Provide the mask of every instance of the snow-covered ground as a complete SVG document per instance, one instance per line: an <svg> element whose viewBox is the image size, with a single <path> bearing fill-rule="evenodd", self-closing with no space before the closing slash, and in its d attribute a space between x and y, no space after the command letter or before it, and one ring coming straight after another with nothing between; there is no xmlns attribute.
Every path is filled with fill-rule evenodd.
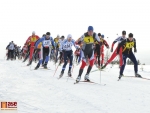
<svg viewBox="0 0 150 113"><path fill-rule="evenodd" d="M74 80L70 78L67 80L68 64L64 76L58 80L57 78L60 73L62 66L59 66L55 76L53 77L55 66L51 61L48 65L52 70L47 70L41 69L37 70L33 70L36 64L34 62L31 67L24 66L27 65L18 60L14 61L10 61L0 60L0 101L6 101L13 100L18 102L18 113L150 113L150 80L146 80L137 78L129 77L123 77L120 81L116 81L119 75L119 70L118 65L114 65L111 69L109 64L105 70L106 71L101 71L101 84L106 84L106 86L96 84L88 83L81 83L74 85ZM141 66L139 66L139 72L143 77L150 78L150 66L146 65L147 66L143 66L144 71L140 70ZM97 71L90 74L90 79L96 82L100 82L100 71ZM129 76L134 76L133 66L129 66L127 65L125 70L124 75ZM75 65L73 71L73 77L76 78L78 74L79 68L80 66ZM82 76L83 80L86 72L87 67L86 67ZM92 70L96 70L95 65Z"/></svg>

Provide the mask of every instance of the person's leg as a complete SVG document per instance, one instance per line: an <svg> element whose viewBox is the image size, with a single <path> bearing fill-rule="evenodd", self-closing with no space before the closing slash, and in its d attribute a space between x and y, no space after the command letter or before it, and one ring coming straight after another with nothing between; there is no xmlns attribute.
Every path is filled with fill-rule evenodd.
<svg viewBox="0 0 150 113"><path fill-rule="evenodd" d="M72 76L71 73L72 66L73 58L73 52L71 50L68 55L69 61L70 61L69 65L68 76Z"/></svg>
<svg viewBox="0 0 150 113"><path fill-rule="evenodd" d="M87 72L84 78L85 80L90 81L89 78L89 74L94 64L95 59L94 56L94 51L91 51L88 56L88 57L90 61L89 60L89 65L87 71Z"/></svg>
<svg viewBox="0 0 150 113"><path fill-rule="evenodd" d="M30 47L30 54L29 61L31 61L33 56L34 48L32 47Z"/></svg>
<svg viewBox="0 0 150 113"><path fill-rule="evenodd" d="M78 61L78 65L80 63L81 59L81 50L80 53Z"/></svg>
<svg viewBox="0 0 150 113"><path fill-rule="evenodd" d="M77 81L80 81L81 76L86 65L86 61L83 51L81 50L82 63L80 69L79 68L79 72L78 76Z"/></svg>
<svg viewBox="0 0 150 113"><path fill-rule="evenodd" d="M8 61L10 58L10 50L8 50L7 59Z"/></svg>
<svg viewBox="0 0 150 113"><path fill-rule="evenodd" d="M103 66L104 62L104 52L101 53L101 59L102 57L101 62L101 66Z"/></svg>
<svg viewBox="0 0 150 113"><path fill-rule="evenodd" d="M123 57L123 64L120 69L120 73L121 77L123 74L126 63L126 61L127 57L129 56L124 54Z"/></svg>
<svg viewBox="0 0 150 113"><path fill-rule="evenodd" d="M51 49L49 48L45 48L45 54L44 55L45 59L43 67L44 65L44 68L47 68L47 66L51 53Z"/></svg>
<svg viewBox="0 0 150 113"><path fill-rule="evenodd" d="M122 46L119 51L119 55L120 61L119 59L120 63L120 67L119 65L120 68L123 64L123 59L122 50Z"/></svg>
<svg viewBox="0 0 150 113"><path fill-rule="evenodd" d="M112 63L112 61L117 55L117 47L109 59L106 63L106 65L110 63L111 61Z"/></svg>
<svg viewBox="0 0 150 113"><path fill-rule="evenodd" d="M62 71L60 72L64 73L64 71L68 62L68 52L64 52L64 64L62 68Z"/></svg>
<svg viewBox="0 0 150 113"><path fill-rule="evenodd" d="M134 54L132 53L130 53L129 58L134 64L134 68L135 76L140 77L138 73L138 65L137 60Z"/></svg>
<svg viewBox="0 0 150 113"><path fill-rule="evenodd" d="M105 64L105 65L100 68L103 69L107 66L107 65L113 61L113 60L117 55L117 47L111 56Z"/></svg>
<svg viewBox="0 0 150 113"><path fill-rule="evenodd" d="M13 50L9 50L11 51L11 56L10 54L11 57L11 61L14 57L14 51Z"/></svg>
<svg viewBox="0 0 150 113"><path fill-rule="evenodd" d="M43 56L45 55L45 51L43 47L41 46L40 58L38 63L36 67L34 68L37 69L38 69L42 63L43 61Z"/></svg>

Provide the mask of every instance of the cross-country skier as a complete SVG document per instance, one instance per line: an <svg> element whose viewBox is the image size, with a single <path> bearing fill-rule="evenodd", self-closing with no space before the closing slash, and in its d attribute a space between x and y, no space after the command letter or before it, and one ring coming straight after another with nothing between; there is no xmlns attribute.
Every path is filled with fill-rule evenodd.
<svg viewBox="0 0 150 113"><path fill-rule="evenodd" d="M36 49L39 43L42 42L41 51L41 57L36 67L34 68L37 69L38 69L42 63L44 56L46 58L44 62L44 66L43 64L44 68L47 68L47 66L50 56L52 47L52 45L54 49L55 48L54 41L52 37L50 36L50 32L48 32L47 31L46 36L43 37L38 40L35 45L35 49Z"/></svg>
<svg viewBox="0 0 150 113"><path fill-rule="evenodd" d="M24 45L21 51L22 53L21 58L22 60L22 57L25 58L25 54L26 55L28 50L28 46L26 45Z"/></svg>
<svg viewBox="0 0 150 113"><path fill-rule="evenodd" d="M103 66L104 62L104 44L106 48L109 49L109 46L107 42L104 38L104 37L103 33L100 38L102 44L101 48L100 52L101 50L100 54L101 52L101 68Z"/></svg>
<svg viewBox="0 0 150 113"><path fill-rule="evenodd" d="M60 36L58 34L56 38L54 38L54 40L56 48L55 63L57 62L58 53L59 49L59 42Z"/></svg>
<svg viewBox="0 0 150 113"><path fill-rule="evenodd" d="M78 65L80 63L81 59L81 49L79 45L75 47L77 47L77 48L75 52L74 53L75 57L75 61L77 64Z"/></svg>
<svg viewBox="0 0 150 113"><path fill-rule="evenodd" d="M70 34L66 37L68 38L64 40L61 45L60 50L61 51L63 51L64 55L64 65L63 65L61 73L59 77L60 78L63 76L66 66L68 62L68 58L70 62L69 66L68 75L69 76L71 77L72 76L71 71L73 59L73 54L72 47L73 45L76 49L75 42L72 38L72 35Z"/></svg>
<svg viewBox="0 0 150 113"><path fill-rule="evenodd" d="M117 54L119 54L119 51L122 46L123 63L123 64L120 69L120 72L119 79L123 76L123 72L126 64L126 59L129 58L134 64L135 77L141 77L140 73L139 75L138 72L138 64L135 56L132 51L133 46L134 48L134 52L137 52L136 43L136 41L134 37L133 39L133 35L131 32L128 36L128 38L121 42L118 47L117 50Z"/></svg>
<svg viewBox="0 0 150 113"><path fill-rule="evenodd" d="M7 60L11 59L12 61L14 57L14 53L15 45L13 41L12 40L6 48L6 50L8 50Z"/></svg>
<svg viewBox="0 0 150 113"><path fill-rule="evenodd" d="M94 30L92 26L89 26L87 32L82 35L79 40L80 41L83 43L82 48L82 52L81 50L82 54L82 64L79 70L79 72L78 76L76 80L76 82L79 82L81 78L82 72L83 74L83 69L84 69L89 59L89 64L86 74L84 78L85 80L90 81L89 78L89 74L93 66L95 60L94 57L94 49L93 44L94 46L94 42L96 39L99 43L100 41L100 40L97 34L94 32L92 31Z"/></svg>
<svg viewBox="0 0 150 113"><path fill-rule="evenodd" d="M58 59L60 59L59 66L62 62L63 58L63 52L61 46L65 38L66 37L62 36L61 37L58 42L59 47L59 51L60 55L59 55Z"/></svg>
<svg viewBox="0 0 150 113"><path fill-rule="evenodd" d="M36 41L39 39L39 36L35 35L35 32L33 30L32 35L33 36L29 36L29 37L26 41L25 45L30 45L30 51L29 64L28 62L27 66L31 65L32 61L32 58L35 46L34 46Z"/></svg>
<svg viewBox="0 0 150 113"><path fill-rule="evenodd" d="M96 55L95 59L96 58L98 62L98 66L96 67L100 68L100 64L102 65L104 61L104 44L108 49L109 47L109 46L106 40L104 40L104 35L101 35L101 33L98 33L99 39L100 37L100 41L99 43L96 39L95 44L95 57ZM101 64L100 61L100 56L102 56L102 59Z"/></svg>
<svg viewBox="0 0 150 113"><path fill-rule="evenodd" d="M111 52L112 52L114 53L111 55L111 56L107 62L106 62L104 66L101 67L101 69L104 69L108 64L112 62L113 59L117 56L116 51L117 53L117 47L116 50L113 52L113 48L115 43L118 42L118 44L122 41L126 39L126 31L122 31L122 36L120 36L116 39L113 41L111 48ZM120 68L123 64L122 53L122 49L121 47L119 52L120 64Z"/></svg>

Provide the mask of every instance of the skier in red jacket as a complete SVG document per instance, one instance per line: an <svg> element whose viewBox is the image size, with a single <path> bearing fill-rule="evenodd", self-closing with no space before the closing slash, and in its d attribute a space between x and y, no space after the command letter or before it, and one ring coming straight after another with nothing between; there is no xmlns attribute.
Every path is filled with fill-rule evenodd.
<svg viewBox="0 0 150 113"><path fill-rule="evenodd" d="M31 36L28 36L30 37L26 40L25 45L31 46L30 47L30 51L29 64L28 62L27 66L31 65L32 61L32 58L35 46L34 46L36 41L39 39L39 36L34 34L36 33L33 31Z"/></svg>

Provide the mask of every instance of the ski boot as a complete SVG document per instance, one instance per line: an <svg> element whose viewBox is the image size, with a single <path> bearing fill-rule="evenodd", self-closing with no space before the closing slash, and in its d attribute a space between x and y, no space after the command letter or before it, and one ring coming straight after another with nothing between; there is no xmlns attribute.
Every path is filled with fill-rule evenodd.
<svg viewBox="0 0 150 113"><path fill-rule="evenodd" d="M119 81L123 75L124 76L123 74L120 74L118 78L119 78Z"/></svg>
<svg viewBox="0 0 150 113"><path fill-rule="evenodd" d="M105 65L100 68L103 69L107 66L105 63Z"/></svg>
<svg viewBox="0 0 150 113"><path fill-rule="evenodd" d="M30 61L29 62L27 65L28 66L32 64L32 60Z"/></svg>
<svg viewBox="0 0 150 113"><path fill-rule="evenodd" d="M143 78L142 77L140 74L136 73L135 72L135 77Z"/></svg>
<svg viewBox="0 0 150 113"><path fill-rule="evenodd" d="M60 79L63 75L64 73L62 70L61 73L59 76Z"/></svg>
<svg viewBox="0 0 150 113"><path fill-rule="evenodd" d="M39 62L35 68L36 71L40 66Z"/></svg>
<svg viewBox="0 0 150 113"><path fill-rule="evenodd" d="M80 81L81 77L82 76L78 76L76 80L76 84L77 83Z"/></svg>
<svg viewBox="0 0 150 113"><path fill-rule="evenodd" d="M89 76L89 74L86 74L84 78L86 82L87 81L90 81Z"/></svg>
<svg viewBox="0 0 150 113"><path fill-rule="evenodd" d="M47 63L46 63L43 65L44 69L47 69Z"/></svg>
<svg viewBox="0 0 150 113"><path fill-rule="evenodd" d="M68 71L68 77L72 77L71 71Z"/></svg>

